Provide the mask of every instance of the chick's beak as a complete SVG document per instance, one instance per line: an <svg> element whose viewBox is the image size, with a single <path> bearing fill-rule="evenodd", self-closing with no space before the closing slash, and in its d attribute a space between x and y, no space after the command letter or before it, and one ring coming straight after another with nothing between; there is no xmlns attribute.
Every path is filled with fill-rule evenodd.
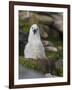
<svg viewBox="0 0 72 90"><path fill-rule="evenodd" d="M37 31L35 28L33 31L34 35Z"/></svg>

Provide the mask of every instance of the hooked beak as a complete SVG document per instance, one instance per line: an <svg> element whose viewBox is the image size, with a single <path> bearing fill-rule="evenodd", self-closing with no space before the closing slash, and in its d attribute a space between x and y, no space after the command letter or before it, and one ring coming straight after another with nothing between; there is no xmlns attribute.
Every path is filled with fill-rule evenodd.
<svg viewBox="0 0 72 90"><path fill-rule="evenodd" d="M34 34L38 31L36 29L33 30Z"/></svg>

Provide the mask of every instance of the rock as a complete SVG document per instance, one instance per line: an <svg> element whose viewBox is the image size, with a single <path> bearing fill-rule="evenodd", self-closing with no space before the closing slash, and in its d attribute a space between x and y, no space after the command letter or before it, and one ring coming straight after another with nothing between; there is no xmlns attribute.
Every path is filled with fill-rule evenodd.
<svg viewBox="0 0 72 90"><path fill-rule="evenodd" d="M51 41L43 40L42 42L44 46L53 46L53 43Z"/></svg>
<svg viewBox="0 0 72 90"><path fill-rule="evenodd" d="M21 30L19 30L19 42L23 42L23 43L27 42L28 37L28 33L24 32Z"/></svg>
<svg viewBox="0 0 72 90"><path fill-rule="evenodd" d="M53 73L54 74L58 76L63 76L63 61L64 60L60 59L56 61L55 64L55 69Z"/></svg>
<svg viewBox="0 0 72 90"><path fill-rule="evenodd" d="M24 32L21 30L19 30L19 55L24 55L24 49L26 44L28 40L28 33Z"/></svg>
<svg viewBox="0 0 72 90"><path fill-rule="evenodd" d="M50 31L49 25L45 25L40 23L38 24L40 29L42 29L46 32L48 33L49 29Z"/></svg>
<svg viewBox="0 0 72 90"><path fill-rule="evenodd" d="M52 78L50 77L55 77L57 76L50 74L52 73L47 73L46 72L45 77Z"/></svg>
<svg viewBox="0 0 72 90"><path fill-rule="evenodd" d="M48 45L48 41L44 40L42 42L44 46L47 46Z"/></svg>
<svg viewBox="0 0 72 90"><path fill-rule="evenodd" d="M45 15L36 14L36 19L38 19L40 23L46 24L49 25L52 23L53 23L53 18L49 16Z"/></svg>
<svg viewBox="0 0 72 90"><path fill-rule="evenodd" d="M19 65L19 79L26 79L27 77L27 79L31 78L29 79L34 78L44 78L45 77L44 74L38 71L32 70L34 69L27 68L24 66L20 64Z"/></svg>
<svg viewBox="0 0 72 90"><path fill-rule="evenodd" d="M45 46L45 50L50 51L58 52L57 51L59 50L55 47L51 46L47 46L46 48Z"/></svg>
<svg viewBox="0 0 72 90"><path fill-rule="evenodd" d="M19 12L19 17L22 17L20 18L24 20L30 18L31 14L30 12Z"/></svg>
<svg viewBox="0 0 72 90"><path fill-rule="evenodd" d="M53 43L50 41L48 41L48 46L53 46Z"/></svg>
<svg viewBox="0 0 72 90"><path fill-rule="evenodd" d="M58 49L61 50L64 48L62 46L58 46Z"/></svg>
<svg viewBox="0 0 72 90"><path fill-rule="evenodd" d="M47 39L48 38L48 34L49 28L47 25L44 25L40 23L39 25L38 23L40 30L40 34L43 39Z"/></svg>
<svg viewBox="0 0 72 90"><path fill-rule="evenodd" d="M63 61L64 60L60 59L55 63L56 69L62 68L63 66Z"/></svg>
<svg viewBox="0 0 72 90"><path fill-rule="evenodd" d="M54 25L57 29L58 27L58 31L59 29L62 33L63 31L63 15L61 14L57 15L59 14L55 15L52 15L52 16L54 19Z"/></svg>
<svg viewBox="0 0 72 90"><path fill-rule="evenodd" d="M40 28L40 34L43 39L47 39L48 37L48 33L42 28Z"/></svg>

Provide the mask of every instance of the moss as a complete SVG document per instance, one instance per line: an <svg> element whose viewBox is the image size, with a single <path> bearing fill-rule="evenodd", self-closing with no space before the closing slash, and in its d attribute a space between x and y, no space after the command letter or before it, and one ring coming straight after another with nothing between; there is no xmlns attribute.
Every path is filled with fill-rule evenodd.
<svg viewBox="0 0 72 90"><path fill-rule="evenodd" d="M25 32L29 32L30 26L29 24L24 24L23 29L21 29Z"/></svg>
<svg viewBox="0 0 72 90"><path fill-rule="evenodd" d="M23 56L21 56L19 57L19 63L28 68L30 68L30 69L36 70L36 71L39 71L43 73L48 73L49 71L48 71L49 69L48 68L49 66L48 66L48 60L42 60L40 61L40 60L33 60L33 59L30 59L29 60L24 58ZM53 68L53 70L51 72L53 75L56 75L56 76L63 76L63 68L61 67L57 69L57 68ZM52 68L52 67L51 67Z"/></svg>
<svg viewBox="0 0 72 90"><path fill-rule="evenodd" d="M52 60L56 60L60 58L59 53L57 52L50 51L46 52L46 57L47 55L48 59Z"/></svg>
<svg viewBox="0 0 72 90"><path fill-rule="evenodd" d="M61 67L62 68L58 68L53 71L52 74L58 76L63 76L63 68Z"/></svg>
<svg viewBox="0 0 72 90"><path fill-rule="evenodd" d="M23 17L19 17L19 28L22 29L23 32L29 32L30 26L29 20L26 21L21 18Z"/></svg>
<svg viewBox="0 0 72 90"><path fill-rule="evenodd" d="M30 60L23 58L25 57L19 57L19 63L27 67L28 68L35 69L33 70L38 70L39 71L40 70L40 66L38 62L38 60L36 60L30 59Z"/></svg>

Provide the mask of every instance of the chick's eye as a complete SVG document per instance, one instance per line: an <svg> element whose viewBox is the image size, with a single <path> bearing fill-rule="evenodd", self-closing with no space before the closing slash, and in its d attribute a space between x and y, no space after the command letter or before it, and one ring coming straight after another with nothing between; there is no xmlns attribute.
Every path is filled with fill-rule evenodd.
<svg viewBox="0 0 72 90"><path fill-rule="evenodd" d="M33 30L33 27L32 28Z"/></svg>

